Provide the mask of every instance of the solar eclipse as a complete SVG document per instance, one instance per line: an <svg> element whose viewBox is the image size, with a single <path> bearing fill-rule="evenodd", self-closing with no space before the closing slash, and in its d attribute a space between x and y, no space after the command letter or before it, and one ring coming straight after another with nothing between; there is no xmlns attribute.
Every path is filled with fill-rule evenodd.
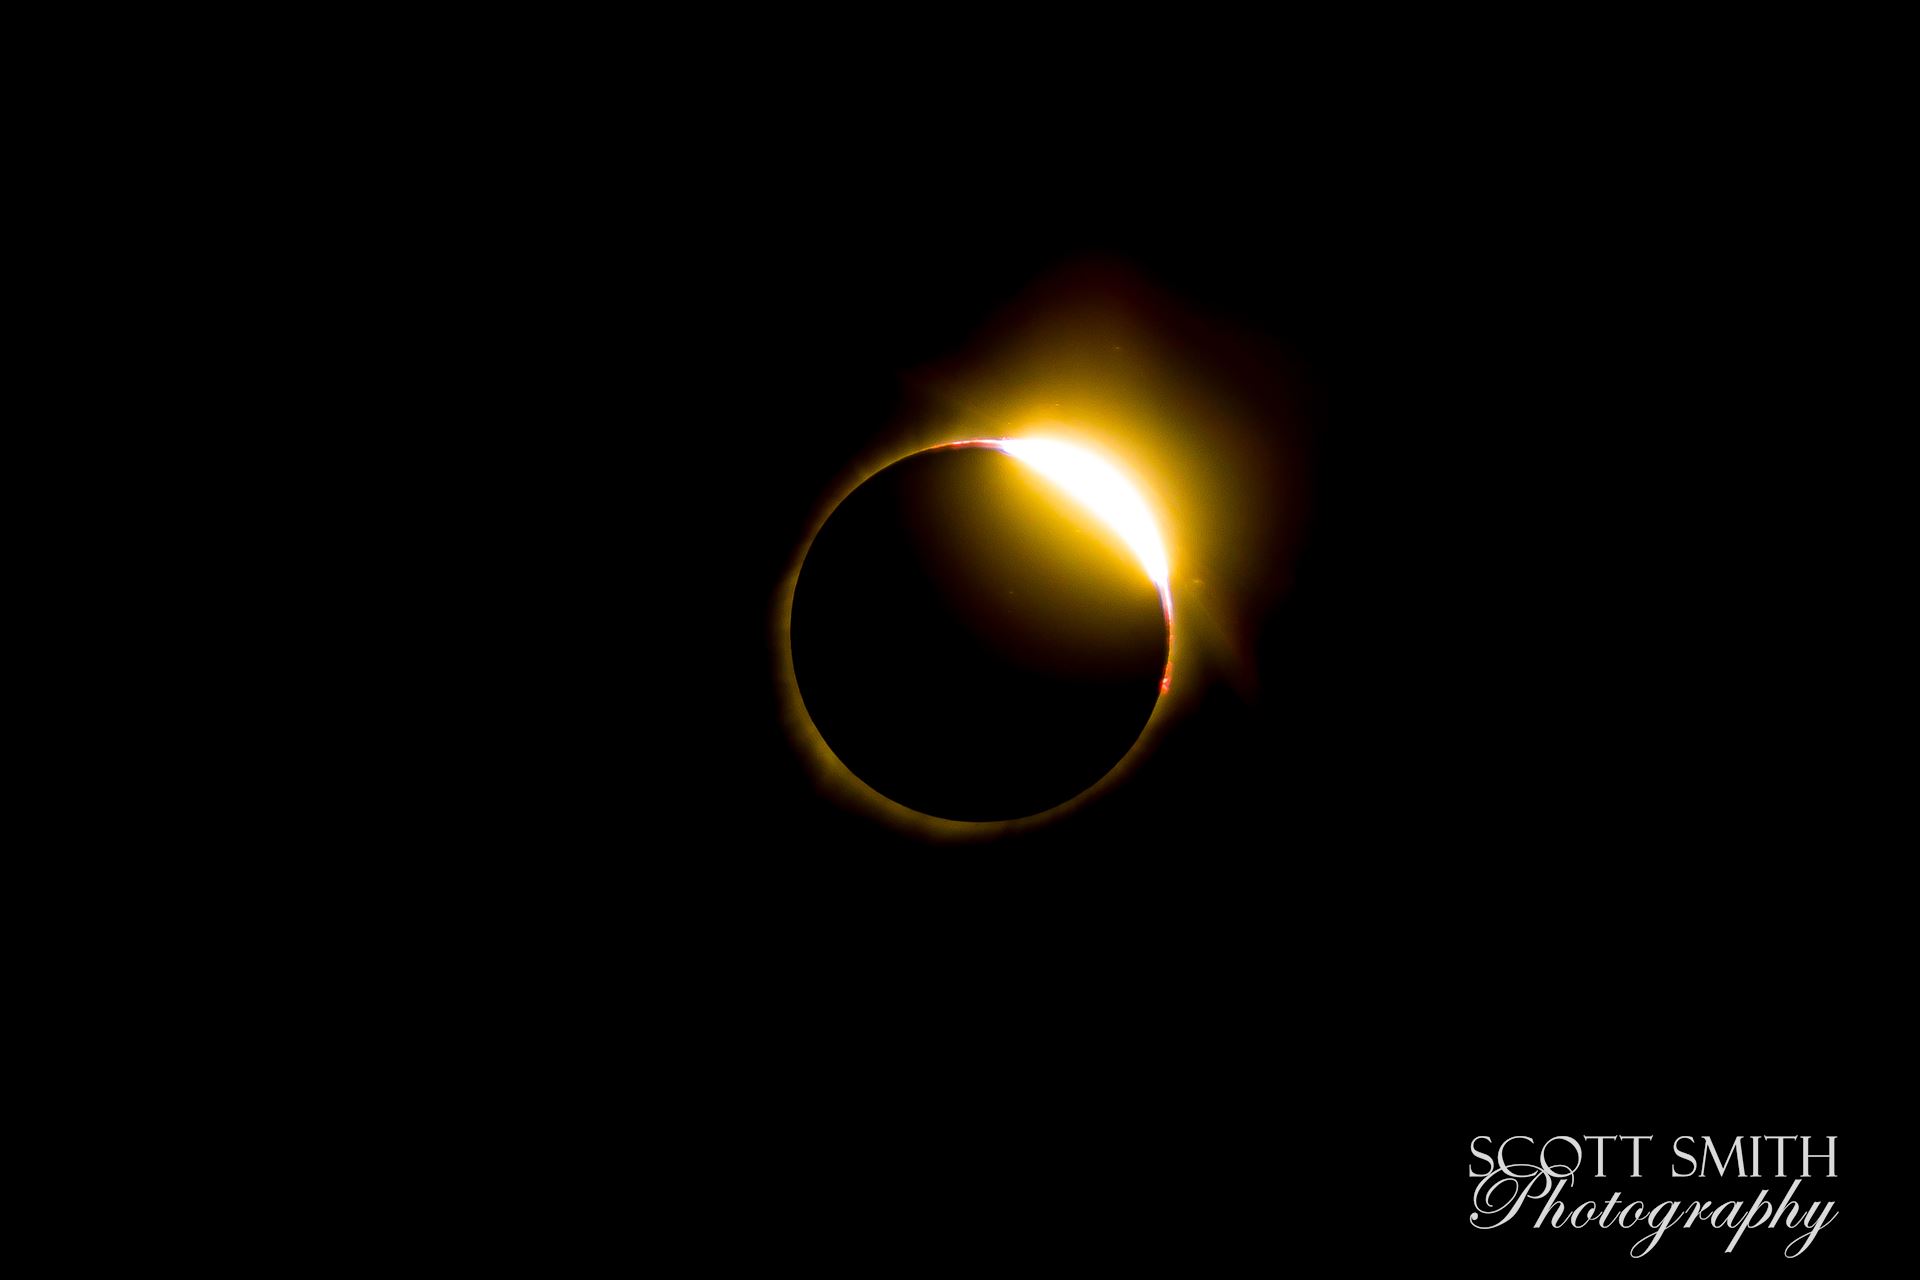
<svg viewBox="0 0 1920 1280"><path fill-rule="evenodd" d="M1101 454L1066 440L1040 434L952 441L910 454L869 477L834 507L807 550L793 589L789 633L793 675L810 724L839 763L873 791L917 814L969 824L1020 819L1066 804L1102 780L1133 747L1169 684L1174 625L1167 550L1150 507L1134 483Z"/></svg>

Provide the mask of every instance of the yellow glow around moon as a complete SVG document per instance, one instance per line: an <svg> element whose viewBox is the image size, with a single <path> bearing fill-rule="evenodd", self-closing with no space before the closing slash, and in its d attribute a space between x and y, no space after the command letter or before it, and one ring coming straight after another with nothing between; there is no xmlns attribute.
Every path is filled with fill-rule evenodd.
<svg viewBox="0 0 1920 1280"><path fill-rule="evenodd" d="M845 767L827 744L807 712L793 670L790 628L793 594L812 539L841 500L871 476L905 455L873 457L844 479L836 494L820 507L781 584L774 610L775 642L784 724L823 794L899 829L927 839L970 841L1034 829L1075 810L1126 774L1147 748L1171 683L1175 654L1170 564L1165 542L1143 492L1119 468L1091 449L1048 436L1004 437L974 436L922 444L916 451L981 447L996 449L1022 463L1084 507L1118 536L1156 587L1167 624L1168 660L1160 682L1161 698L1137 742L1107 774L1079 794L1040 814L980 823L940 818L913 811L874 790Z"/></svg>
<svg viewBox="0 0 1920 1280"><path fill-rule="evenodd" d="M1169 565L1165 546L1149 508L1139 491L1115 466L1089 450L1057 440L1042 438L1009 438L994 442L1002 451L1029 466L1094 513L1126 542L1164 598L1169 590Z"/></svg>

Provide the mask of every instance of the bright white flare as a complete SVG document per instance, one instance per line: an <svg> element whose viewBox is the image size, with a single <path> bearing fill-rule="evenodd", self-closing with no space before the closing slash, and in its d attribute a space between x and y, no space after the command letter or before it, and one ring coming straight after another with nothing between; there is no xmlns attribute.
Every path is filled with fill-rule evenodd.
<svg viewBox="0 0 1920 1280"><path fill-rule="evenodd" d="M1169 588L1169 566L1165 547L1148 506L1136 488L1118 469L1096 454L1074 445L1045 438L1009 438L992 442L1005 453L1030 466L1088 508L1118 534L1136 556L1166 602Z"/></svg>

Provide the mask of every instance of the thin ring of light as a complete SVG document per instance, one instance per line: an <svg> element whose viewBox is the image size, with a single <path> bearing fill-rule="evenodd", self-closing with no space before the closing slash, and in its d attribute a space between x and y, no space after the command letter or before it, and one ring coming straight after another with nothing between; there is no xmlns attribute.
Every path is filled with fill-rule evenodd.
<svg viewBox="0 0 1920 1280"><path fill-rule="evenodd" d="M993 448L1019 461L1087 508L1124 542L1158 592L1167 629L1168 654L1159 690L1165 696L1171 685L1174 631L1169 558L1152 511L1138 488L1117 467L1091 450L1049 436L966 439L928 446L913 453L962 448ZM805 710L792 664L790 627L793 591L813 537L810 533L783 585L776 615L776 643L779 654L779 673L787 692L785 721L796 746L814 767L818 780L838 792L852 792L894 826L937 837L962 838L1022 829L1053 819L1102 789L1119 772L1145 739L1145 727L1133 748L1098 781L1075 796L1039 814L1011 820L971 823L935 817L903 806L871 788L834 755ZM813 528L814 534L848 493L859 487L856 482L831 505Z"/></svg>

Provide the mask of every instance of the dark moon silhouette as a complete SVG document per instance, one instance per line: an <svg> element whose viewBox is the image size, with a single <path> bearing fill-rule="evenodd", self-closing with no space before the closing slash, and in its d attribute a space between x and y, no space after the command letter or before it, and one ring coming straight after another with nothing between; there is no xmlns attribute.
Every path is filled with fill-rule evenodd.
<svg viewBox="0 0 1920 1280"><path fill-rule="evenodd" d="M1138 561L1096 515L1020 462L990 446L948 446L911 455L869 478L836 508L812 542L797 580L791 614L791 649L799 690L812 721L839 760L876 791L914 810L949 819L984 821L1031 815L1071 799L1106 774L1138 739L1160 694L1170 643L1161 597Z"/></svg>

